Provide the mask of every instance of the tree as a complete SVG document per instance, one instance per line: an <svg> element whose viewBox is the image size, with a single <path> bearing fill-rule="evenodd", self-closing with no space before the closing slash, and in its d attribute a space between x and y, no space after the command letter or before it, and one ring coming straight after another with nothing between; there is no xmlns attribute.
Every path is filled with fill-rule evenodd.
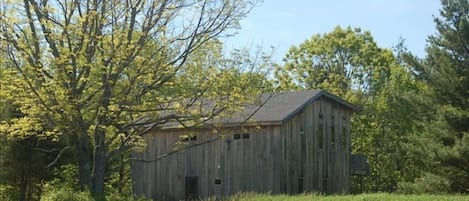
<svg viewBox="0 0 469 201"><path fill-rule="evenodd" d="M416 76L427 84L432 93L430 101L433 106L433 113L426 118L424 122L425 126L421 136L416 140L414 152L421 163L425 163L426 171L439 176L448 180L450 192L469 193L469 161L467 156L469 152L469 72L469 2L465 0L441 0L442 5L440 16L435 18L437 33L429 37L426 51L428 56L422 60L411 60L415 70Z"/></svg>
<svg viewBox="0 0 469 201"><path fill-rule="evenodd" d="M406 180L415 177L412 169L412 162L404 148L408 137L414 135L417 128L416 117L419 113L414 109L415 103L411 95L420 91L423 87L421 83L416 81L412 75L409 67L403 65L390 49L379 48L368 31L363 32L358 28L353 29L349 27L344 29L337 27L331 32L321 35L315 35L298 46L290 48L284 60L285 64L275 71L278 85L281 89L289 88L300 89L324 89L332 92L362 107L363 111L355 115L352 120L352 142L353 152L367 155L371 168L371 175L365 179L368 190L379 191L395 191L399 181Z"/></svg>
<svg viewBox="0 0 469 201"><path fill-rule="evenodd" d="M20 78L11 81L12 85L7 90L25 117L13 119L11 123L3 125L1 130L8 135L32 135L51 138L68 142L64 149L72 149L76 157L79 185L90 189L96 200L104 199L104 185L113 161L121 159L120 155L142 143L142 131L169 122L175 122L182 126L197 126L224 111L231 111L239 108L238 103L248 100L249 86L224 81L232 79L232 74L225 74L238 66L219 66L218 59L214 62L208 52L198 57L191 56L200 49L208 49L218 37L230 34L230 29L238 28L238 21L247 14L256 2L232 0L197 0L193 1L153 0L108 1L104 0L71 1L24 0L26 1L2 2L0 13L0 40L7 45L1 49L6 52ZM43 131L39 134L28 132L33 127ZM215 101L210 107L206 107L207 100ZM197 64L198 60L205 62L203 67ZM237 63L224 62L228 65Z"/></svg>
<svg viewBox="0 0 469 201"><path fill-rule="evenodd" d="M352 29L350 26L344 29L340 27L336 27L332 32L322 35L316 34L301 44L297 47L291 47L284 59L285 65L277 70L277 78L281 89L287 87L292 83L303 89L326 89L340 96L345 96L347 92L354 91L365 91L370 94L378 85L379 76L387 71L386 66L392 61L392 55L389 51L378 48L369 31L362 32L359 28Z"/></svg>
<svg viewBox="0 0 469 201"><path fill-rule="evenodd" d="M59 150L60 143L42 139L32 136L25 135L17 138L12 138L5 135L0 135L0 176L2 179L0 185L6 187L5 191L1 192L4 200L39 200L42 192L42 187L43 183L51 179L53 170L59 163L49 166L47 161L52 161ZM0 88L2 89L0 95L0 121L3 124L10 124L12 120L21 118L23 115L18 107L10 97L6 88L11 78L17 76L11 69L11 63L4 62L0 64ZM49 151L45 151L40 148L45 145L50 148L56 148ZM28 129L29 132L42 132ZM64 160L63 162L69 162Z"/></svg>

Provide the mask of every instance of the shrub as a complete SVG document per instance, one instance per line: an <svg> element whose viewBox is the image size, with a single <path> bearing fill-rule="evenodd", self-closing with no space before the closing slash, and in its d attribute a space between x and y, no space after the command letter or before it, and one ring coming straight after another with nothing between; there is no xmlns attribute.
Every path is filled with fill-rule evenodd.
<svg viewBox="0 0 469 201"><path fill-rule="evenodd" d="M89 192L85 191L81 192L75 190L69 186L65 185L59 187L55 185L46 184L44 188L45 190L41 198L41 201L92 201L93 199L90 194Z"/></svg>
<svg viewBox="0 0 469 201"><path fill-rule="evenodd" d="M11 186L7 185L4 185L0 184L0 200L15 200L16 196L15 198L16 193L15 189Z"/></svg>
<svg viewBox="0 0 469 201"><path fill-rule="evenodd" d="M426 173L425 175L419 178L418 178L413 182L403 182L399 183L398 188L398 192L400 193L411 194L437 194L446 193L449 191L450 187L450 182L446 178L430 173Z"/></svg>

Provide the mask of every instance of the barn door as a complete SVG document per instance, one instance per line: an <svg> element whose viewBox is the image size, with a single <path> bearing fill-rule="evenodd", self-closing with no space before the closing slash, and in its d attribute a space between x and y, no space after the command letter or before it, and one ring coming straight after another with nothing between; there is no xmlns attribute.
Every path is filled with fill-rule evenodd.
<svg viewBox="0 0 469 201"><path fill-rule="evenodd" d="M197 176L193 176L191 177L186 177L185 180L185 194L186 200L194 200L198 198L198 178Z"/></svg>

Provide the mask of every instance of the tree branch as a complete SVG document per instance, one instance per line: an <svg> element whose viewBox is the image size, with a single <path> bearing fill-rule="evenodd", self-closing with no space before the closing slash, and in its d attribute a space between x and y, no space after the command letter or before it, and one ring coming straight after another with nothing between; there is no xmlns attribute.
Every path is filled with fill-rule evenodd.
<svg viewBox="0 0 469 201"><path fill-rule="evenodd" d="M196 147L214 142L220 139L225 136L225 134L230 130L225 130L225 132L212 139L199 143L189 144L191 145L186 146L183 148L174 150L162 155L160 155L152 159L145 159L134 157L129 159L136 161L146 163L150 163L155 162L162 159L167 158L167 157L180 152ZM272 94L270 94L266 99L266 100L261 103L259 107L246 118L236 126L234 127L240 127L242 126L250 120L254 114L255 114L269 101L272 96Z"/></svg>
<svg viewBox="0 0 469 201"><path fill-rule="evenodd" d="M62 149L61 150L57 155L53 161L47 165L47 168L50 168L51 167L56 163L66 150L70 148L70 146L67 146Z"/></svg>

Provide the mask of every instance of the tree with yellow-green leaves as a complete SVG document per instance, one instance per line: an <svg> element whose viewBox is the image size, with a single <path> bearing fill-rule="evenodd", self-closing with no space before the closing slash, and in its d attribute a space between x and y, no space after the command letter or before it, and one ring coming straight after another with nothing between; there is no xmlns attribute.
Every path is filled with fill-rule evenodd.
<svg viewBox="0 0 469 201"><path fill-rule="evenodd" d="M235 52L231 57L223 56L218 38L232 34L234 29L239 28L239 20L245 16L257 1L221 0L133 0L123 1L93 0L79 1L57 0L26 0L22 1L2 1L0 8L0 39L6 58L13 66L14 74L1 89L24 115L1 123L0 134L13 138L25 138L29 136L66 142L50 164L60 160L63 153L72 152L76 161L78 172L77 178L80 186L91 191L96 200L104 199L106 181L114 174L112 170L119 166L123 155L142 143L142 131L170 122L186 127L198 126L222 113L238 110L242 102L249 101L253 94L262 90L263 78L255 69L267 62L267 57L248 58L241 52Z"/></svg>

